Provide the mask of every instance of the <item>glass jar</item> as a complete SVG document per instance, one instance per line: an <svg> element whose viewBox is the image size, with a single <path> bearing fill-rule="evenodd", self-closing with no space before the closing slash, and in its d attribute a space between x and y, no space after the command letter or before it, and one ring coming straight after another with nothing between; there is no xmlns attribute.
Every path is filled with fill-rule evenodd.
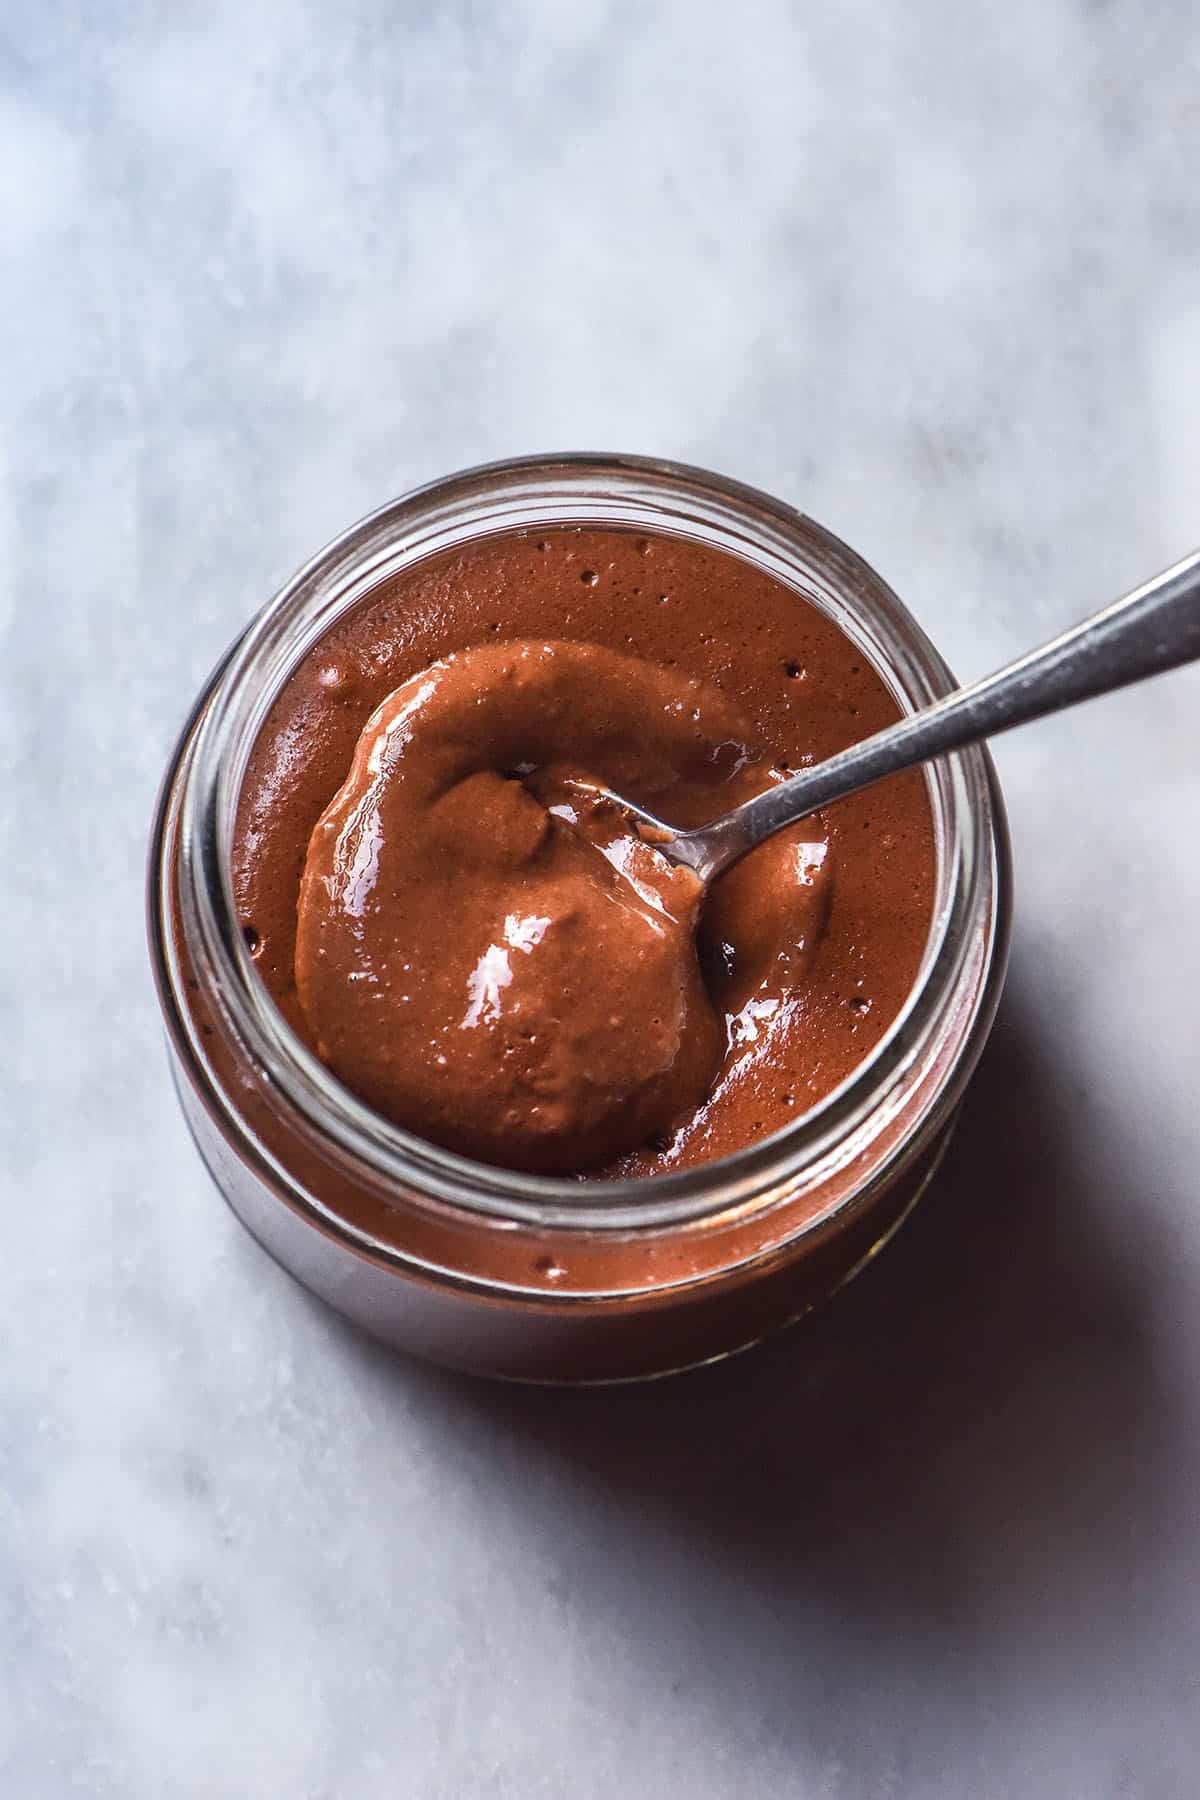
<svg viewBox="0 0 1200 1800"><path fill-rule="evenodd" d="M648 1179L586 1183L507 1172L464 1159L392 1126L341 1086L290 1029L255 971L234 910L229 859L240 787L255 736L288 674L341 614L406 566L480 535L573 524L671 532L745 559L832 616L879 672L905 711L927 705L954 685L947 666L896 597L856 554L815 523L766 495L698 469L631 457L575 455L514 460L457 474L387 505L323 549L260 614L205 686L168 768L152 834L149 895L151 951L177 1093L201 1154L233 1210L264 1247L303 1284L382 1340L451 1366L517 1380L585 1382L646 1377L723 1356L794 1320L858 1271L896 1229L931 1178L996 1010L1006 957L1010 912L1009 856L1003 808L990 758L978 747L941 760L925 772L935 824L937 872L933 923L916 985L891 1028L839 1089L779 1133L714 1163Z"/></svg>

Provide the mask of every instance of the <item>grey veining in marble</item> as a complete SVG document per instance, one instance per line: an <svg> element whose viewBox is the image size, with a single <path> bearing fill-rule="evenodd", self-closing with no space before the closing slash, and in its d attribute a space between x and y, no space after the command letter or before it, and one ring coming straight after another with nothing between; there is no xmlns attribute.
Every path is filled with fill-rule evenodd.
<svg viewBox="0 0 1200 1800"><path fill-rule="evenodd" d="M963 673L978 673L1187 550L1200 538L1200 183L1196 182L1200 21L1187 0L1013 0L1012 4L543 0L445 4L8 0L0 17L0 767L0 1167L0 1792L14 1800L479 1799L1189 1800L1200 1777L1200 880L1199 671L1168 678L1000 743L1018 858L1020 910L1011 993L948 1169L918 1219L833 1315L761 1355L657 1390L577 1397L491 1390L388 1358L307 1299L239 1232L198 1165L170 1095L141 937L142 848L159 771L195 687L251 610L333 531L402 488L466 463L533 449L600 446L676 455L718 467L797 501L863 550L909 601Z"/></svg>

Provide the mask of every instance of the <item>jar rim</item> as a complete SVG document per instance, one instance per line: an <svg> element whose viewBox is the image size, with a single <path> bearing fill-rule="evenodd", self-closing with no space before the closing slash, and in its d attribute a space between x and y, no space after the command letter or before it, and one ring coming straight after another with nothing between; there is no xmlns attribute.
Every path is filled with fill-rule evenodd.
<svg viewBox="0 0 1200 1800"><path fill-rule="evenodd" d="M622 454L563 453L484 464L424 485L382 506L329 542L280 589L231 649L203 693L167 774L153 841L151 882L163 907L165 817L185 753L189 762L178 805L179 900L185 927L203 947L223 1021L258 1072L301 1125L350 1165L404 1191L483 1219L563 1230L627 1232L692 1223L769 1202L850 1159L871 1122L877 1122L949 1012L970 955L970 929L1000 862L989 757L978 746L954 753L925 771L938 837L938 894L922 964L905 1003L881 1039L837 1088L782 1129L723 1158L652 1176L587 1181L504 1170L441 1148L385 1120L339 1082L289 1026L256 970L242 936L233 892L230 847L246 762L268 710L292 670L341 614L397 571L473 537L561 525L645 528L698 539L769 570L853 635L904 708L927 705L955 686L945 661L894 593L858 554L808 516L756 489L691 465ZM372 1250L379 1247L339 1214L340 1228ZM808 1222L824 1226L843 1201Z"/></svg>

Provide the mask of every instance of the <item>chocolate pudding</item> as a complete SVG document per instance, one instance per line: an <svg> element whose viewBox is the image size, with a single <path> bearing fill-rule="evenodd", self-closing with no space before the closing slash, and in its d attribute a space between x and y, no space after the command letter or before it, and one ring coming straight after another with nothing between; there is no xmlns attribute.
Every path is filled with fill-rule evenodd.
<svg viewBox="0 0 1200 1800"><path fill-rule="evenodd" d="M892 1023L916 977L930 925L936 861L930 802L921 772L898 775L775 837L716 882L708 895L636 837L622 815L586 795L596 780L682 826L698 825L899 717L891 692L852 641L794 590L728 553L670 535L555 527L483 538L409 567L344 615L296 667L261 726L243 784L233 851L234 891L247 940L277 1006L330 1070L381 1114L428 1140L505 1169L595 1177L649 1176L725 1156L785 1126L844 1080Z"/></svg>
<svg viewBox="0 0 1200 1800"><path fill-rule="evenodd" d="M974 747L849 798L758 849L702 896L587 785L599 781L679 825L695 825L948 691L951 674L901 602L850 548L789 507L712 473L627 456L521 459L463 472L390 503L328 544L276 596L201 692L166 773L151 847L150 944L178 1097L201 1154L232 1210L285 1269L347 1317L396 1348L496 1377L573 1383L638 1378L700 1363L747 1345L819 1304L877 1253L930 1182L994 1015L1004 970L1011 899L1004 812L987 753Z"/></svg>

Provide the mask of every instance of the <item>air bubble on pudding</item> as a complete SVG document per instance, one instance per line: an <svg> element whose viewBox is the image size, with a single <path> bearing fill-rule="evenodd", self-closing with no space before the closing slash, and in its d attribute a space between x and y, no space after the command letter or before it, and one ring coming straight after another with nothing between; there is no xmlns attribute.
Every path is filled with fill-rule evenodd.
<svg viewBox="0 0 1200 1800"><path fill-rule="evenodd" d="M671 596L667 593L660 593L658 599L660 604L665 604L669 603Z"/></svg>
<svg viewBox="0 0 1200 1800"><path fill-rule="evenodd" d="M797 662L793 660L788 660L784 665L785 673L789 679L795 680L804 678L806 672L802 666Z"/></svg>
<svg viewBox="0 0 1200 1800"><path fill-rule="evenodd" d="M548 1255L544 1255L537 1258L533 1265L534 1269L538 1274L551 1281L561 1280L566 1277L567 1271L565 1267L556 1262L554 1258Z"/></svg>
<svg viewBox="0 0 1200 1800"><path fill-rule="evenodd" d="M665 1154L671 1149L672 1141L671 1134L661 1132L653 1135L650 1140L650 1149L657 1154Z"/></svg>
<svg viewBox="0 0 1200 1800"><path fill-rule="evenodd" d="M584 585L595 586L599 580L599 576L596 570L585 568L580 572L580 580Z"/></svg>
<svg viewBox="0 0 1200 1800"><path fill-rule="evenodd" d="M550 547L549 542L543 539L538 541L536 545L537 552L544 554L547 553Z"/></svg>
<svg viewBox="0 0 1200 1800"><path fill-rule="evenodd" d="M247 950L252 957L257 957L262 947L262 941L259 933L252 924L245 924L242 933Z"/></svg>
<svg viewBox="0 0 1200 1800"><path fill-rule="evenodd" d="M860 1016L864 1016L870 1011L872 1003L870 999L864 996L857 995L850 998L848 1004L851 1011Z"/></svg>
<svg viewBox="0 0 1200 1800"><path fill-rule="evenodd" d="M636 540L636 548L639 554L643 556L649 556L651 549L651 545L649 540L643 537Z"/></svg>
<svg viewBox="0 0 1200 1800"><path fill-rule="evenodd" d="M794 1097L790 1092L786 1092L779 1095L780 1103L787 1106L792 1106L794 1103Z"/></svg>

